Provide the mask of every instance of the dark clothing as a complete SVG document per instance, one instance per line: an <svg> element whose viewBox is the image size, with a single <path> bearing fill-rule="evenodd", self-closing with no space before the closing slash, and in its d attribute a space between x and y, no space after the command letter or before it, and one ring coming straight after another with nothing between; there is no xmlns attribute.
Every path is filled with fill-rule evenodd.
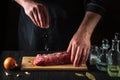
<svg viewBox="0 0 120 80"><path fill-rule="evenodd" d="M19 49L22 50L37 50L42 51L46 50L53 51L61 51L66 50L71 39L74 34L78 28L84 16L85 11L92 11L97 13L101 15L104 15L105 10L104 7L104 0L85 0L87 1L81 0L74 0L76 1L70 0L38 0L38 2L43 3L47 8L49 13L50 19L50 25L48 29L42 29L34 25L34 24L28 16L26 16L24 11L21 7L21 12L20 16L18 32L19 36Z"/></svg>

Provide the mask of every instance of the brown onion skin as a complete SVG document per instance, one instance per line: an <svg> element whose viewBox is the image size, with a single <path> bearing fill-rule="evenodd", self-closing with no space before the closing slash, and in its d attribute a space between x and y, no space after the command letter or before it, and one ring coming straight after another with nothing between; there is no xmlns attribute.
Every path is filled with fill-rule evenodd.
<svg viewBox="0 0 120 80"><path fill-rule="evenodd" d="M18 66L17 65L17 64L15 59L11 57L7 57L4 61L4 63L3 64L5 69L13 69Z"/></svg>

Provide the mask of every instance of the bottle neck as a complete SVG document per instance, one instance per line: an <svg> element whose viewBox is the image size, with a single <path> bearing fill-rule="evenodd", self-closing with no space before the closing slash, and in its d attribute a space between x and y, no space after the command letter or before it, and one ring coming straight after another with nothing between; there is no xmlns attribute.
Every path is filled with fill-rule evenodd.
<svg viewBox="0 0 120 80"><path fill-rule="evenodd" d="M108 51L109 45L107 44L102 44L102 48L101 49L103 54L106 54Z"/></svg>
<svg viewBox="0 0 120 80"><path fill-rule="evenodd" d="M112 41L112 50L115 50L119 52L119 41Z"/></svg>
<svg viewBox="0 0 120 80"><path fill-rule="evenodd" d="M105 54L108 52L108 49L102 49L102 53Z"/></svg>

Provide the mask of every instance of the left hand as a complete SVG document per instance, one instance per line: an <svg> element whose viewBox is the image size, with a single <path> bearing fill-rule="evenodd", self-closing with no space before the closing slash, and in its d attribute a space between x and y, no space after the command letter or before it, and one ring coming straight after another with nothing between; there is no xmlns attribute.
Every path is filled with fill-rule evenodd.
<svg viewBox="0 0 120 80"><path fill-rule="evenodd" d="M73 66L81 66L81 64L85 64L87 60L89 53L91 45L90 40L90 36L86 31L85 34L83 30L83 32L81 31L80 33L79 31L75 33L70 42L67 50L68 53L71 53L71 61L73 62Z"/></svg>

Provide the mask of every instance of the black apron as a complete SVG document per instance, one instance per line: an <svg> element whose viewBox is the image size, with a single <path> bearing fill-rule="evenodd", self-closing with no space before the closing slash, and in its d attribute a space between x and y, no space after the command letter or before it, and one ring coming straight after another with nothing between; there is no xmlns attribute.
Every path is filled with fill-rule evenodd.
<svg viewBox="0 0 120 80"><path fill-rule="evenodd" d="M34 24L28 16L27 17L23 9L21 7L21 11L19 19L18 37L19 39L19 50L29 50L46 51L62 51L66 50L72 37L78 28L83 17L84 13L84 8L82 0L74 0L77 2L73 2L73 0L67 0L69 1L62 0L58 1L54 0L44 0L39 2L43 3L47 8L49 13L50 20L50 24L49 28L45 29L42 29L34 25Z"/></svg>

